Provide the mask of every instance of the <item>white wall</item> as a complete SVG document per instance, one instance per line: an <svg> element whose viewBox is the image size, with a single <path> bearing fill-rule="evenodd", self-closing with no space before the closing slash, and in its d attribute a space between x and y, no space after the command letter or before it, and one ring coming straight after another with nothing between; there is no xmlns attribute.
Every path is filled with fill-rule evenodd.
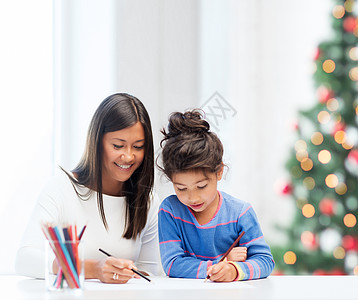
<svg viewBox="0 0 358 300"><path fill-rule="evenodd" d="M87 129L92 115L99 104L105 97L116 91L116 51L115 53L116 34L115 1L109 0L100 1L94 0L75 0L54 1L54 68L54 87L55 119L55 164L60 165L67 169L74 169L82 154L86 138Z"/></svg>
<svg viewBox="0 0 358 300"><path fill-rule="evenodd" d="M1 139L0 156L1 173L0 178L1 195L0 200L0 231L2 240L0 250L0 273L13 272L14 255L24 228L37 197L46 179L52 174L53 166L53 141L52 130L53 126L52 53L52 2L47 0L12 0L14 1L0 1L0 34L1 38L0 57L0 135Z"/></svg>
<svg viewBox="0 0 358 300"><path fill-rule="evenodd" d="M232 117L233 110L227 111L227 115L220 119L219 133L225 148L225 161L229 167L226 178L221 184L221 188L236 196L253 204L266 236L268 242L280 242L282 237L274 228L274 224L288 224L292 215L293 201L276 193L275 186L277 182L285 178L286 174L284 166L294 139L293 125L299 109L310 107L316 102L312 75L314 53L319 43L330 36L330 11L332 7L332 1L320 0L274 0L266 1L202 0L201 5L201 55L200 92L202 104L217 90L237 113Z"/></svg>
<svg viewBox="0 0 358 300"><path fill-rule="evenodd" d="M198 6L199 2L190 0L147 1L141 0L117 1L117 26L118 30L117 35L117 86L118 90L128 92L139 98L145 105L150 115L153 128L154 141L156 154L159 154L160 129L166 125L169 114L174 111L182 111L190 107L198 106L199 81L200 77L199 70L199 49L200 43L198 25L199 15ZM161 198L172 192L172 185L158 172L156 182L157 192Z"/></svg>

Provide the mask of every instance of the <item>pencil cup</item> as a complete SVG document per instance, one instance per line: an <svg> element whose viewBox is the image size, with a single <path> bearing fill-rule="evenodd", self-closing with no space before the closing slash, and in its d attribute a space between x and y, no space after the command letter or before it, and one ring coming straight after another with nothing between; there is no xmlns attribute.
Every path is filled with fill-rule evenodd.
<svg viewBox="0 0 358 300"><path fill-rule="evenodd" d="M62 242L56 241L46 241L45 248L45 280L47 289L51 291L66 291L77 292L83 290L84 280L84 246L82 241L66 241ZM55 273L53 270L53 265L57 265L59 270Z"/></svg>

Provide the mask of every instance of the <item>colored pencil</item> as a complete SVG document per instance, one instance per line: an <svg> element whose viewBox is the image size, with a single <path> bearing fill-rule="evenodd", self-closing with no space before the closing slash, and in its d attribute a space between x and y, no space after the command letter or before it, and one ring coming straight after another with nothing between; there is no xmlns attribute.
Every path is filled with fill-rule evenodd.
<svg viewBox="0 0 358 300"><path fill-rule="evenodd" d="M59 230L56 225L54 228L54 231L57 237L57 242L58 242L63 254L65 258L65 260L68 265L71 272L70 273L71 276L74 280L75 284L78 289L79 285L79 278L72 261L68 250L65 244L61 238Z"/></svg>
<svg viewBox="0 0 358 300"><path fill-rule="evenodd" d="M79 235L77 235L77 227L75 224L74 226L70 225L67 227L63 227L63 231L66 241L70 241L72 245L72 247L70 251L72 261L76 271L78 275L80 272L81 263L78 257L78 247L87 225L84 226L81 231ZM59 266L59 270L58 272L56 281L58 281L55 288L59 288L59 283L62 283L64 278L61 266ZM69 246L67 242L66 244L68 246Z"/></svg>
<svg viewBox="0 0 358 300"><path fill-rule="evenodd" d="M59 288L63 286L63 280L66 280L69 287L72 288L80 288L80 281L79 277L80 269L80 263L78 253L78 246L81 238L86 227L85 225L81 231L80 236L77 236L77 226L65 226L61 228L47 224L42 224L41 228L53 251L57 260L59 268L56 279L53 285L55 288ZM72 246L68 244L71 242Z"/></svg>
<svg viewBox="0 0 358 300"><path fill-rule="evenodd" d="M152 281L147 277L138 271L132 268L131 270L136 274L143 278L144 279L150 282ZM107 252L103 250L100 247L98 250L108 256L113 256L111 255Z"/></svg>
<svg viewBox="0 0 358 300"><path fill-rule="evenodd" d="M75 280L71 274L70 268L66 262L58 242L52 227L50 226L46 228L43 228L45 235L49 242L51 247L55 254L58 264L61 268L63 272L67 282L70 288L76 288Z"/></svg>
<svg viewBox="0 0 358 300"><path fill-rule="evenodd" d="M88 225L84 225L79 235L78 236L78 240L82 240L81 239L85 230L87 226ZM77 228L76 230L76 235L77 233Z"/></svg>
<svg viewBox="0 0 358 300"><path fill-rule="evenodd" d="M240 240L245 233L243 230L240 235L238 237L230 247L224 254L222 257L219 261L220 262L221 262L227 257L230 252ZM205 280L206 282L209 278L210 280L210 276L208 274Z"/></svg>

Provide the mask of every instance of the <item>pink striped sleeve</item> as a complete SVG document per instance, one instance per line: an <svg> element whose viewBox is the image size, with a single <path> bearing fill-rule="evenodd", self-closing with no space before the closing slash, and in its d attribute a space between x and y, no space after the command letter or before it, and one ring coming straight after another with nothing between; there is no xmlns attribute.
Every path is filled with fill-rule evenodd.
<svg viewBox="0 0 358 300"><path fill-rule="evenodd" d="M201 261L198 268L197 273L197 277L196 275L197 280L199 277L200 269L203 262L204 261Z"/></svg>
<svg viewBox="0 0 358 300"><path fill-rule="evenodd" d="M262 236L256 238L244 243L240 243L240 246L248 244L255 241L263 238L263 234Z"/></svg>
<svg viewBox="0 0 358 300"><path fill-rule="evenodd" d="M162 244L174 242L181 242L181 240L166 240L168 241L163 241L158 244Z"/></svg>
<svg viewBox="0 0 358 300"><path fill-rule="evenodd" d="M171 263L169 268L168 271L167 275L170 276L170 271L174 261L174 259Z"/></svg>
<svg viewBox="0 0 358 300"><path fill-rule="evenodd" d="M262 277L261 276L261 269L258 263L254 260L251 261L256 264L259 274L258 272L258 278Z"/></svg>
<svg viewBox="0 0 358 300"><path fill-rule="evenodd" d="M251 208L252 208L251 204L239 217L240 218L245 214L246 214L247 211Z"/></svg>
<svg viewBox="0 0 358 300"><path fill-rule="evenodd" d="M250 274L248 279L250 280L252 279L254 274L254 270L252 264L246 261L247 262L242 262L245 264L246 264L249 270Z"/></svg>

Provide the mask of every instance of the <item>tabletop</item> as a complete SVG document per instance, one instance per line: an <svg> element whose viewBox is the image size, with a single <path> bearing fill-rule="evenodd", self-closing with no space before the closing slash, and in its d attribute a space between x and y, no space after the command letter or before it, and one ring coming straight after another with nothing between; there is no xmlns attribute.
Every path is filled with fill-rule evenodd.
<svg viewBox="0 0 358 300"><path fill-rule="evenodd" d="M226 283L205 282L201 279L177 279L165 277L151 277L152 282L148 282L142 279L132 279L126 284L104 284L96 280L86 280L83 291L79 293L46 291L44 280L31 279L26 277L0 275L0 299L19 299L23 300L36 299L56 300L63 299L94 299L98 300L119 299L161 300L174 299L186 300L191 299L203 299L210 300L214 299L227 300L233 299L288 300L318 299L327 300L333 300L358 299L358 276L270 276L265 279Z"/></svg>

